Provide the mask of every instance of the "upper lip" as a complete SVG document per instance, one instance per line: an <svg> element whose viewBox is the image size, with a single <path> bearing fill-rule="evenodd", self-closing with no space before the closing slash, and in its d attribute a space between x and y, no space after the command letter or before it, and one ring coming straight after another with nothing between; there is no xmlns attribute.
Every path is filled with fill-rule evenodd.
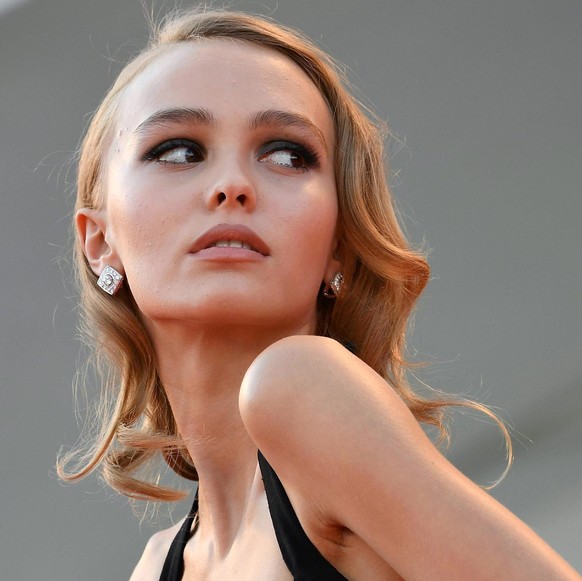
<svg viewBox="0 0 582 581"><path fill-rule="evenodd" d="M259 235L248 227L242 224L230 224L222 223L211 228L197 238L190 251L191 253L195 253L199 251L210 247L218 241L227 240L234 240L246 243L251 246L252 250L266 256L270 254L269 248Z"/></svg>

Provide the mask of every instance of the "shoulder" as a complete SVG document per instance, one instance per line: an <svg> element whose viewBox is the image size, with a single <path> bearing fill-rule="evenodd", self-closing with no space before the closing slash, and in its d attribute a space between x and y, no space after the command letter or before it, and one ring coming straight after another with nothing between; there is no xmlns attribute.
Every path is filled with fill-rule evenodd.
<svg viewBox="0 0 582 581"><path fill-rule="evenodd" d="M171 544L183 521L183 518L181 521L169 528L156 533L151 536L146 545L143 553L132 574L130 581L158 581L162 570L165 559Z"/></svg>
<svg viewBox="0 0 582 581"><path fill-rule="evenodd" d="M269 440L282 428L289 434L293 427L292 420L309 420L320 415L321 406L335 388L334 384L338 374L344 374L343 368L353 366L352 355L340 344L332 339L316 336L292 336L278 341L267 348L255 359L247 371L243 380L239 397L239 404L242 417L251 436L263 452L269 453ZM268 436L268 440L264 442L263 435Z"/></svg>
<svg viewBox="0 0 582 581"><path fill-rule="evenodd" d="M399 396L381 376L339 343L331 339L313 336L295 336L278 341L260 354L250 367L242 384L239 403L242 418L250 435L284 482L315 501L331 520L341 525L345 523L343 504L346 492L361 484L362 479L368 479L368 484L386 478L386 467L393 461L400 461L403 448L417 452L427 449L424 432Z"/></svg>
<svg viewBox="0 0 582 581"><path fill-rule="evenodd" d="M348 419L354 420L354 413L364 414L359 421L365 421L367 412L375 412L384 406L389 406L393 413L411 415L402 400L384 379L365 363L338 342L329 338L317 336L292 336L278 341L263 351L250 366L242 382L239 401L242 417L252 437L261 439L264 430L271 434L278 427L285 430L292 429L294 421L305 423L318 419L320 426L328 422L344 422ZM314 435L311 429L305 435Z"/></svg>
<svg viewBox="0 0 582 581"><path fill-rule="evenodd" d="M314 336L292 336L277 341L262 352L253 362L246 373L241 387L240 398L241 411L251 413L248 419L252 420L252 412L258 406L269 405L270 409L279 401L286 405L295 402L300 403L296 396L306 397L310 399L328 395L332 390L339 396L342 386L353 386L353 382L364 377L368 383L371 378L373 384L388 388L387 383L368 366L337 341L326 337Z"/></svg>
<svg viewBox="0 0 582 581"><path fill-rule="evenodd" d="M522 522L464 476L438 452L402 400L381 376L338 343L324 337L288 337L274 344L260 354L250 367L241 386L240 403L241 416L250 435L282 481L302 523L322 522L327 530L347 531L360 540L405 578L466 579L493 579L503 570L507 579L579 579L578 575ZM358 571L357 559L352 557L349 566Z"/></svg>
<svg viewBox="0 0 582 581"><path fill-rule="evenodd" d="M421 481L424 465L435 461L436 452L413 415L387 381L341 344L328 338L297 336L278 341L260 354L250 367L241 386L240 409L247 431L283 483L301 522L321 537L334 538L341 546L350 532L373 548L381 537L388 547L394 547L401 529L397 523L403 523L408 515L400 515L406 497L418 497L412 483ZM393 553L375 549L386 563L392 563ZM389 529L384 526L391 521Z"/></svg>

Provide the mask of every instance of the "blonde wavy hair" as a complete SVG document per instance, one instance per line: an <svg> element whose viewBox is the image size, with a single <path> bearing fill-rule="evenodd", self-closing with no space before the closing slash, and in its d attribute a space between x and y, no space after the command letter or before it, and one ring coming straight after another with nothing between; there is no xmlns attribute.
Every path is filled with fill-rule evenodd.
<svg viewBox="0 0 582 581"><path fill-rule="evenodd" d="M449 438L444 419L447 406L465 406L484 412L500 425L510 452L511 443L505 426L483 405L468 400L456 399L434 392L429 399L415 393L406 379L405 336L411 311L429 279L429 267L425 256L411 248L398 223L388 183L383 147L384 125L349 93L345 74L328 55L300 33L265 18L235 12L195 10L173 13L154 28L148 47L125 67L94 115L83 142L79 158L76 208L101 208L104 203L102 176L105 154L116 124L120 95L154 59L177 44L215 38L225 38L261 45L285 55L302 69L320 91L331 112L335 130L335 172L339 209L339 230L345 289L335 302L319 297L317 334L329 336L352 346L357 356L385 378L398 393L419 422L437 427L443 439ZM96 279L78 240L75 249L78 281L82 300L81 330L94 355L92 361L102 381L102 394L91 420L98 432L83 438L75 449L59 458L56 468L60 477L68 481L79 480L99 468L105 481L120 493L135 498L154 500L178 500L185 492L161 485L157 473L145 480L141 470L161 455L174 472L188 480L197 480L197 471L179 435L165 391L158 375L153 347L139 316L138 308L127 286L112 298L97 288Z"/></svg>

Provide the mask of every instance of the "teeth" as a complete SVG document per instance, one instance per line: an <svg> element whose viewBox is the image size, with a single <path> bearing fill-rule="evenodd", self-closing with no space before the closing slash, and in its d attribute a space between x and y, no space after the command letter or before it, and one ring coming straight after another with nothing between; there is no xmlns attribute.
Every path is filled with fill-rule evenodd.
<svg viewBox="0 0 582 581"><path fill-rule="evenodd" d="M225 247L242 248L246 249L251 250L251 246L248 243L237 240L220 240L213 244L213 246L218 247Z"/></svg>

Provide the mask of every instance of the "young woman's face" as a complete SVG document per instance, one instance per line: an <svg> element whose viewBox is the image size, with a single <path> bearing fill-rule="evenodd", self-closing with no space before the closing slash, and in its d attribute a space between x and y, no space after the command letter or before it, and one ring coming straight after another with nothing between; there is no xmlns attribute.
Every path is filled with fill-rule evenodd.
<svg viewBox="0 0 582 581"><path fill-rule="evenodd" d="M332 276L339 266L334 260L337 201L333 166L334 134L330 112L318 90L298 66L279 53L250 44L215 40L181 44L161 55L132 82L121 98L117 127L107 155L105 175L107 239L124 268L128 284L142 313L151 320L169 319L217 324L280 325L296 330L313 330L316 298L322 281Z"/></svg>

